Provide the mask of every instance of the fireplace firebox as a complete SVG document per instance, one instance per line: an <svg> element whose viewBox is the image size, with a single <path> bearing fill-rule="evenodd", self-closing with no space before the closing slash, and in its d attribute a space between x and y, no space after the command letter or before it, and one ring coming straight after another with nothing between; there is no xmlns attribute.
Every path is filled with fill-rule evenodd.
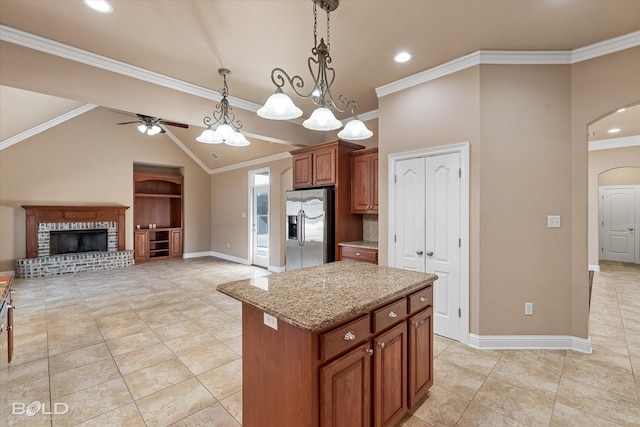
<svg viewBox="0 0 640 427"><path fill-rule="evenodd" d="M50 255L91 252L106 252L108 247L108 229L90 229L88 230L70 230L50 231Z"/></svg>

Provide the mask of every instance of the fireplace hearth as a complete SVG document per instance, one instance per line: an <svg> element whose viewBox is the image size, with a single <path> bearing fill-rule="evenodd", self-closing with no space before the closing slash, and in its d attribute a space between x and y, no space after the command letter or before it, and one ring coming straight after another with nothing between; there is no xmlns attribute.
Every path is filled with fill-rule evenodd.
<svg viewBox="0 0 640 427"><path fill-rule="evenodd" d="M125 214L126 206L45 206L23 205L26 212L26 258L16 260L16 276L20 278L29 278L72 273L104 270L127 267L133 264L133 250L125 250Z"/></svg>

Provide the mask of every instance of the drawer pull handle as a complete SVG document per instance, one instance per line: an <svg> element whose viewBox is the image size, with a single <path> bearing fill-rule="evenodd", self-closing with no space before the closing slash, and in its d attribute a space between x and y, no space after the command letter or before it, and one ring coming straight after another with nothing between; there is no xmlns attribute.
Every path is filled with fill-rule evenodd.
<svg viewBox="0 0 640 427"><path fill-rule="evenodd" d="M374 352L373 349L367 349L366 352L367 355L372 356Z"/></svg>
<svg viewBox="0 0 640 427"><path fill-rule="evenodd" d="M344 339L346 341L348 341L355 340L356 336L354 332L350 331L349 331L345 334Z"/></svg>
<svg viewBox="0 0 640 427"><path fill-rule="evenodd" d="M422 321L422 322L415 321L411 323L413 324L415 328L417 328L426 322Z"/></svg>
<svg viewBox="0 0 640 427"><path fill-rule="evenodd" d="M427 300L428 299L424 296L421 296L419 299L420 302L426 302Z"/></svg>
<svg viewBox="0 0 640 427"><path fill-rule="evenodd" d="M385 343L384 342L380 342L379 344L378 342L378 347L382 349L385 347Z"/></svg>
<svg viewBox="0 0 640 427"><path fill-rule="evenodd" d="M355 254L356 256L360 256L362 254L360 252L356 252Z"/></svg>
<svg viewBox="0 0 640 427"><path fill-rule="evenodd" d="M398 316L396 312L394 311L390 311L388 315L389 318L396 318Z"/></svg>

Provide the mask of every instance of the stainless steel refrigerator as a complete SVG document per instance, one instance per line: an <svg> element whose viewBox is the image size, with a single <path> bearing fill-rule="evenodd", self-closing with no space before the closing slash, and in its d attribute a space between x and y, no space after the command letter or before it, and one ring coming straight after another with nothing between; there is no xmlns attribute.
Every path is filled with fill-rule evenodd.
<svg viewBox="0 0 640 427"><path fill-rule="evenodd" d="M332 187L316 189L287 191L286 206L287 223L286 228L286 271L293 270L335 261L334 238L334 192Z"/></svg>

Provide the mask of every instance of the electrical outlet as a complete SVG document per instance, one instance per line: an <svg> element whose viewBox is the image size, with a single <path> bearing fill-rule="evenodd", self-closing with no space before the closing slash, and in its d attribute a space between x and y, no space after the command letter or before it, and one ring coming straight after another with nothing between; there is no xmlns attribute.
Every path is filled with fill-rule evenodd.
<svg viewBox="0 0 640 427"><path fill-rule="evenodd" d="M273 316L266 313L263 313L264 320L264 324L269 327L275 330L278 330L278 322L277 318Z"/></svg>
<svg viewBox="0 0 640 427"><path fill-rule="evenodd" d="M560 228L560 216L558 215L549 215L548 218L548 228Z"/></svg>
<svg viewBox="0 0 640 427"><path fill-rule="evenodd" d="M529 303L525 303L525 315L531 316L532 314L533 316L533 303L527 302Z"/></svg>

